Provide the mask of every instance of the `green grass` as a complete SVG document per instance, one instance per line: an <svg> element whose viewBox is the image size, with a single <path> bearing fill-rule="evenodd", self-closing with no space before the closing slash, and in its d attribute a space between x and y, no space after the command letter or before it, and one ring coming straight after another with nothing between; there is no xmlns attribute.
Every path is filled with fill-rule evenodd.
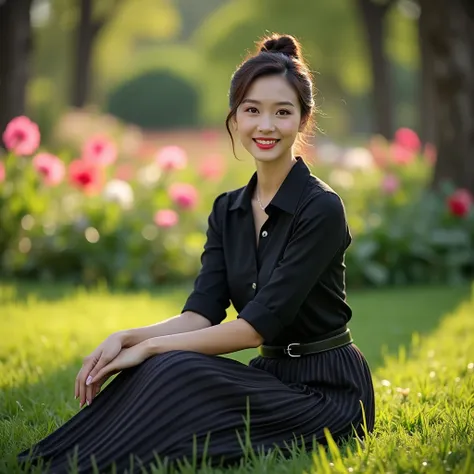
<svg viewBox="0 0 474 474"><path fill-rule="evenodd" d="M474 472L474 299L470 294L470 288L435 288L352 292L349 301L354 310L354 318L350 325L358 345L366 355L373 370L377 401L377 420L375 433L362 444L354 440L339 450L330 444L328 451L318 449L309 454L296 452L290 460L279 459L277 455L266 458L249 459L231 473L331 473L335 472L432 473L457 472L467 474ZM79 410L74 394L74 379L84 357L112 331L149 324L178 313L190 287L164 288L154 293L112 293L105 289L88 291L67 286L47 286L0 284L0 474L20 472L14 462L14 454L36 442L58 427ZM254 350L231 355L245 362L255 354ZM221 471L205 468L203 472L216 473ZM193 472L193 467L189 467L182 472Z"/></svg>

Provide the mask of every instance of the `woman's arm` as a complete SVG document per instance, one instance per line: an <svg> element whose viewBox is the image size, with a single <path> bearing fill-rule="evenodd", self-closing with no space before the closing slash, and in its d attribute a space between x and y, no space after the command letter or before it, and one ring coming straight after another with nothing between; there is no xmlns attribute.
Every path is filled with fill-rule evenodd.
<svg viewBox="0 0 474 474"><path fill-rule="evenodd" d="M150 356L174 350L187 350L212 355L225 354L244 349L257 347L262 344L263 339L257 331L246 321L242 319L241 319L201 329L195 330L193 332L153 337L144 342L147 347L147 354Z"/></svg>
<svg viewBox="0 0 474 474"><path fill-rule="evenodd" d="M96 384L102 385L104 381L112 374L127 368L139 365L148 358L158 354L176 350L186 350L211 355L220 355L244 349L258 347L264 340L247 321L240 319L234 321L185 333L154 337L121 351L119 355L99 370L94 370L89 381L88 390ZM93 397L86 399L91 401Z"/></svg>
<svg viewBox="0 0 474 474"><path fill-rule="evenodd" d="M168 319L162 322L147 326L120 331L117 333L122 342L122 347L130 347L152 338L169 335L189 332L203 329L211 326L211 322L203 316L197 313L190 311L186 311L181 314Z"/></svg>

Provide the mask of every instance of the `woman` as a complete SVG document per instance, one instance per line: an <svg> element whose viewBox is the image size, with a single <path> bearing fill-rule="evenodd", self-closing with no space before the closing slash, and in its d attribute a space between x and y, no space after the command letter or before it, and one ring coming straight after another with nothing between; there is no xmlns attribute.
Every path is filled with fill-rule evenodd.
<svg viewBox="0 0 474 474"><path fill-rule="evenodd" d="M250 424L250 444L256 451L280 447L284 453L293 442L310 448L314 439L324 443L326 427L336 439L356 433L363 436L363 416L369 432L374 428L374 395L369 367L346 327L352 312L345 300L345 253L351 239L341 198L328 186L312 174L302 158L294 155L295 143L311 122L314 103L311 77L302 57L299 44L293 37L275 35L262 41L257 54L245 61L233 75L230 88L230 110L226 123L234 147L234 135L255 159L256 171L246 186L217 196L210 214L201 270L180 315L155 325L112 334L85 360L76 380L75 395L86 408L34 447L33 461L43 457L57 474L66 472L69 457L76 451L79 472L91 472L92 455L101 472L115 462L118 472L123 472L134 457L136 469L155 460L155 455L172 462L196 454L199 462L205 454L213 464L235 462L243 455L240 440L245 440L246 422ZM258 346L260 353L248 366L218 355ZM222 324L231 301L239 314L236 320ZM121 372L96 398L101 386L112 374ZM22 452L19 459L25 459L29 451Z"/></svg>

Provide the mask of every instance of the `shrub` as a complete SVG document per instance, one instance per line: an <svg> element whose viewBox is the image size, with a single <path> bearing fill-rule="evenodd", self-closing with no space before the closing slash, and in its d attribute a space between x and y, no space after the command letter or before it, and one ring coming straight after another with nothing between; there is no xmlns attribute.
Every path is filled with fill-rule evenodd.
<svg viewBox="0 0 474 474"><path fill-rule="evenodd" d="M127 122L132 123L147 129L170 129L180 127L190 127L198 124L198 94L192 85L181 77L167 71L152 71L146 73L118 86L108 97L107 109L110 113Z"/></svg>

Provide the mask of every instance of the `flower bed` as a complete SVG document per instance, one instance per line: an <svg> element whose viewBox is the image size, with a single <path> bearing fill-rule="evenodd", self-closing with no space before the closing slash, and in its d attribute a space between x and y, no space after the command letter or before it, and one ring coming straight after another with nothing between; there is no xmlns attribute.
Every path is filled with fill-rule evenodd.
<svg viewBox="0 0 474 474"><path fill-rule="evenodd" d="M41 146L39 128L26 117L17 117L10 122L3 134L3 141L8 151L0 160L0 273L8 277L30 277L45 280L67 280L89 284L104 280L118 286L149 287L165 281L176 281L195 277L198 271L212 201L218 193L245 185L254 169L251 158L241 163L222 150L216 133L204 132L185 147L170 142L154 147L144 140L139 130L128 129L109 117L75 114L64 118L59 127L57 140L47 148ZM352 286L402 284L435 282L456 282L473 276L474 216L471 193L448 184L436 194L427 189L437 151L430 145L422 147L414 131L400 128L391 144L375 136L365 147L342 148L333 144L321 144L307 152L313 172L331 185L344 199L354 240L347 255L347 283Z"/></svg>

